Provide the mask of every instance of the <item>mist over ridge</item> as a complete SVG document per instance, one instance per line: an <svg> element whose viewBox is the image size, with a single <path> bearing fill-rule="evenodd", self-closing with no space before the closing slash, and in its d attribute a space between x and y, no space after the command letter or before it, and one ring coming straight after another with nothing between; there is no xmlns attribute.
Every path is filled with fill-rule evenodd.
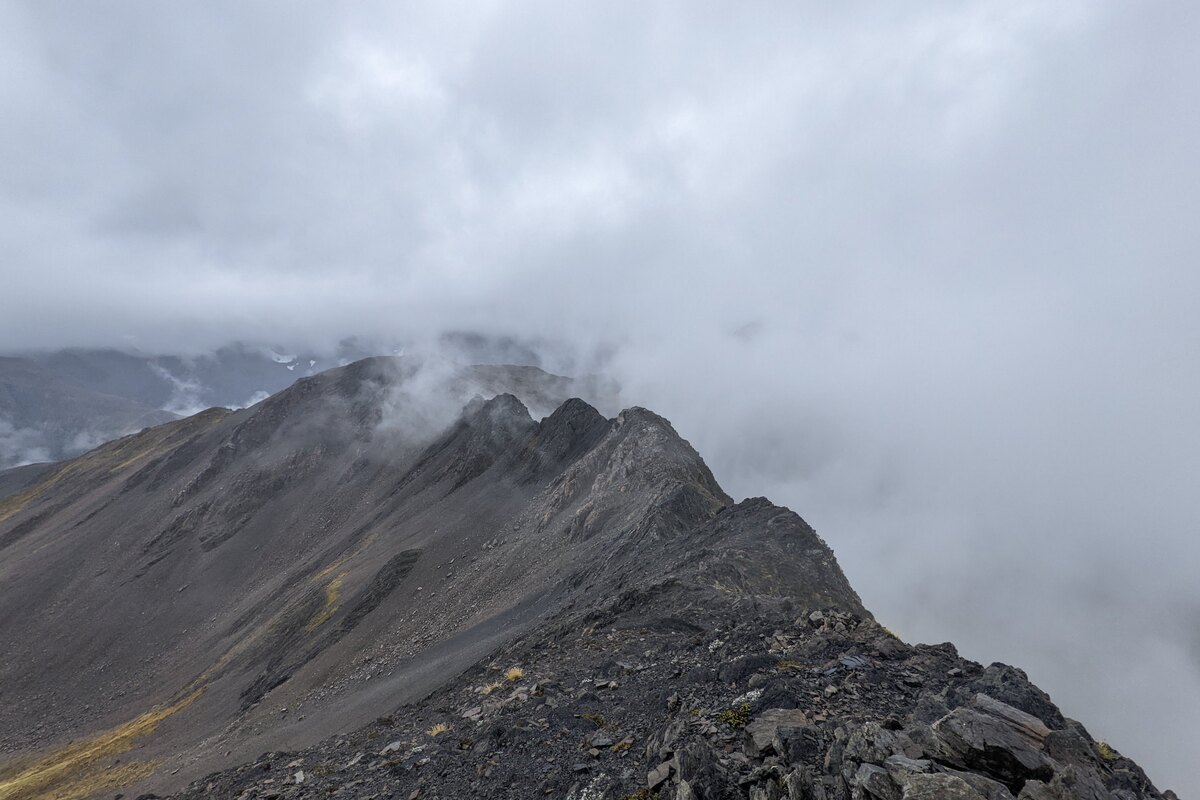
<svg viewBox="0 0 1200 800"><path fill-rule="evenodd" d="M334 367L341 343L358 336L354 358L407 348L460 362L534 364L555 375L600 377L619 390L610 409L644 405L672 421L735 500L763 495L802 514L830 544L867 608L909 640L954 641L969 658L1019 664L1069 713L1142 763L1162 785L1197 794L1190 718L1200 711L1200 595L1194 490L1200 470L1200 241L1200 164L1193 151L1200 134L1200 9L1166 0L1151 3L977 2L857 11L809 4L743 10L642 8L617 16L600 4L503 3L401 10L386 4L310 4L289 15L262 4L125 4L66 11L41 3L1 3L0 151L11 166L0 179L0 351L11 355L107 348L198 360L235 341ZM192 413L207 404L247 405L292 383L291 372L277 384L150 402L142 409ZM0 422L0 437L39 459L52 454L21 425Z"/></svg>

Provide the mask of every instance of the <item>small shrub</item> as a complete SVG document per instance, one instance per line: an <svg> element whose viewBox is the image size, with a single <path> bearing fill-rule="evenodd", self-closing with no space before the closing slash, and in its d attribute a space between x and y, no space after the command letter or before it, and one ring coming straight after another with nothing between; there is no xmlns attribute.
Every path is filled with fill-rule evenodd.
<svg viewBox="0 0 1200 800"><path fill-rule="evenodd" d="M580 717L594 723L599 729L607 726L608 722L603 715L595 713L585 713L580 715Z"/></svg>
<svg viewBox="0 0 1200 800"><path fill-rule="evenodd" d="M643 787L632 793L625 796L622 800L652 800L653 796L649 789Z"/></svg>
<svg viewBox="0 0 1200 800"><path fill-rule="evenodd" d="M524 678L525 672L520 666L512 666L504 674L505 679L510 682L514 682Z"/></svg>
<svg viewBox="0 0 1200 800"><path fill-rule="evenodd" d="M750 707L749 703L743 703L735 708L727 709L720 712L717 716L720 721L734 728L743 728L748 724L750 717Z"/></svg>
<svg viewBox="0 0 1200 800"><path fill-rule="evenodd" d="M489 695L498 689L503 685L501 681L493 681L483 686L479 689L479 693L485 696Z"/></svg>
<svg viewBox="0 0 1200 800"><path fill-rule="evenodd" d="M1097 743L1097 749L1101 758L1106 761L1116 761L1120 756L1107 742L1101 741Z"/></svg>
<svg viewBox="0 0 1200 800"><path fill-rule="evenodd" d="M427 732L429 736L436 737L442 734L449 732L451 729L449 725L445 723L436 723Z"/></svg>

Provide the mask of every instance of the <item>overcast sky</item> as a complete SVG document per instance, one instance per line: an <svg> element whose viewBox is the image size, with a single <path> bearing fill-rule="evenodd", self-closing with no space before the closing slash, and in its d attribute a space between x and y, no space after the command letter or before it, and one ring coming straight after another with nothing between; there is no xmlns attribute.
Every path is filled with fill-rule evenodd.
<svg viewBox="0 0 1200 800"><path fill-rule="evenodd" d="M94 344L196 352L235 339L320 347L352 334L390 338L469 329L555 341L559 368L607 370L625 386L624 400L660 410L701 450L733 495L767 495L798 510L828 539L870 608L908 639L954 640L970 658L1016 662L1098 737L1140 760L1160 786L1200 796L1194 758L1200 703L1200 262L1200 4L1189 2L535 3L4 2L0 3L0 349Z"/></svg>

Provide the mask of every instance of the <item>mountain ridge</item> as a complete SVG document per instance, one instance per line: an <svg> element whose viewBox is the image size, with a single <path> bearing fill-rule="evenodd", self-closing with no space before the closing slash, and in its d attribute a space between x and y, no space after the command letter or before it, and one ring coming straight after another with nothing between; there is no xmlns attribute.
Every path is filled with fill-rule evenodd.
<svg viewBox="0 0 1200 800"><path fill-rule="evenodd" d="M188 790L190 796L271 796L277 789L234 767L266 750L328 747L328 735L367 736L382 707L423 722L449 694L457 699L497 653L519 653L547 675L578 669L598 627L645 631L664 655L691 665L680 685L710 700L717 688L761 677L746 715L796 701L787 694L791 674L763 678L765 665L808 662L749 652L767 639L794 636L796 648L813 647L811 635L839 637L847 659L869 646L883 663L909 650L873 622L825 543L800 516L759 497L736 503L722 490L700 456L661 415L634 406L609 419L581 399L563 395L571 383L528 368L467 367L430 375L415 361L375 357L305 379L247 410L211 410L118 440L49 471L0 502L0 634L16 645L0 662L7 704L0 712L0 748L19 757L0 770L0 798L87 796L132 783L137 791ZM646 778L559 763L564 775L601 798ZM374 758L361 762L372 778L407 786L422 773ZM666 677L644 695L635 737L641 747L659 735L649 713ZM725 763L709 743L703 770L724 780L752 762ZM1018 680L1018 690L986 684L999 701L1040 709ZM685 768L644 790L680 794ZM446 796L482 789L467 773L445 785ZM728 719L701 711L697 717L733 730L743 711L735 702ZM950 714L977 701L965 695L961 702L921 698ZM493 709L500 716L551 690L527 686L524 701ZM310 779L288 783L288 796L316 792ZM519 395L553 409L537 421ZM68 737L88 743L86 759L61 745ZM1125 782L1158 797L1144 776ZM695 638L733 630L696 650ZM564 778L549 788L569 796L573 783ZM741 618L785 628L744 629ZM530 785L512 784L510 796L528 796ZM1020 792L1029 778L1020 773L1008 784ZM823 747L833 730L810 733ZM1043 724L1066 724L1056 710ZM559 708L582 699L562 693ZM205 773L232 768L214 783ZM415 791L440 791L426 779Z"/></svg>

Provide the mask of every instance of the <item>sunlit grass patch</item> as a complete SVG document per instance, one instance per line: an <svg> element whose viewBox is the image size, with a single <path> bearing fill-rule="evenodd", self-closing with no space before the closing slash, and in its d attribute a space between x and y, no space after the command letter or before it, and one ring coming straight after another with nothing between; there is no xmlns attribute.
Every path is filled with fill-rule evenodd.
<svg viewBox="0 0 1200 800"><path fill-rule="evenodd" d="M190 705L204 692L199 689L171 705L146 712L125 724L66 746L20 766L17 771L0 779L0 800L76 800L101 790L127 785L153 772L155 764L151 762L137 762L105 767L98 763L131 750L134 740L151 734L162 721Z"/></svg>
<svg viewBox="0 0 1200 800"><path fill-rule="evenodd" d="M338 608L338 601L342 591L345 572L343 572L329 582L324 588L325 600L323 606L305 626L305 632L311 632L331 618Z"/></svg>

